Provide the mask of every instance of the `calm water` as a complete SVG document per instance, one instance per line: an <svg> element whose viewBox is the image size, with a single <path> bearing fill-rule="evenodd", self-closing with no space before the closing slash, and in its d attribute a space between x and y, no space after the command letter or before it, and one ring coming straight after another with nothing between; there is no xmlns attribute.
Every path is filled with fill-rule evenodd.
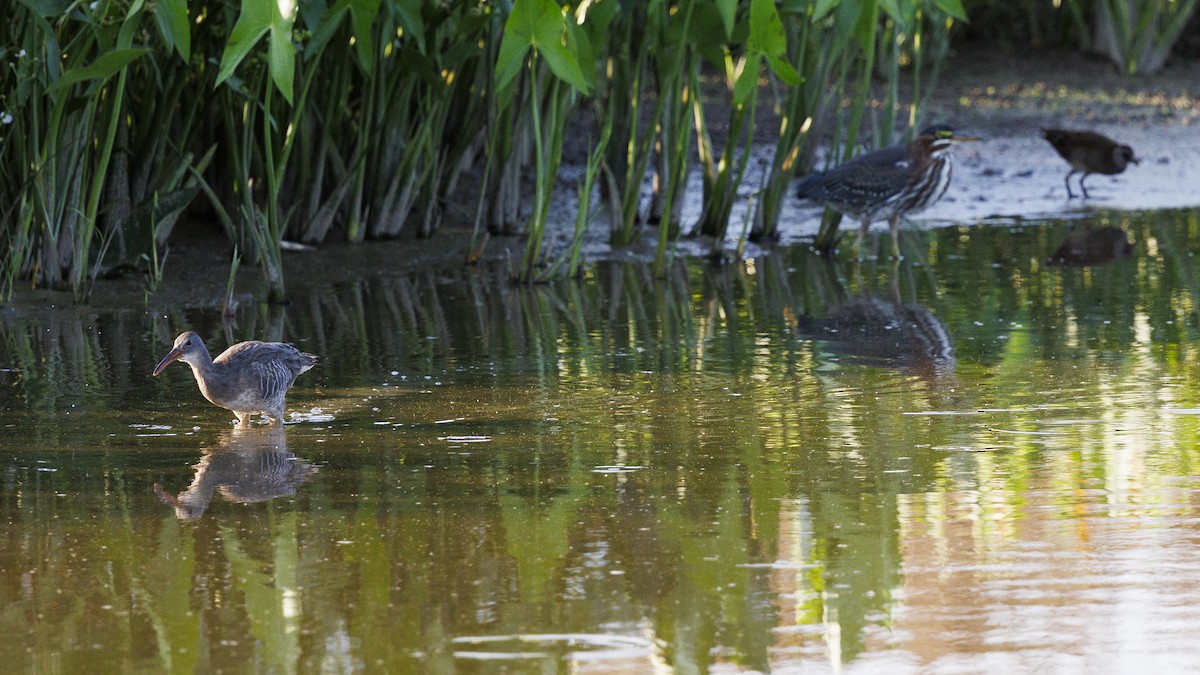
<svg viewBox="0 0 1200 675"><path fill-rule="evenodd" d="M957 228L910 234L910 263L830 263L793 248L719 269L689 260L659 281L639 265L598 265L587 279L533 288L506 286L503 270L375 271L357 280L305 286L293 277L295 305L282 312L245 307L228 335L212 309L15 308L0 319L0 632L0 670L39 672L719 672L1196 672L1200 667L1200 295L1200 221L1193 211L1088 221L1125 229L1134 243L1131 257L1091 266L1050 267L1045 260L1067 234L1066 224ZM231 415L204 402L185 366L148 376L177 332L195 328L217 352L232 338L287 339L324 359L290 393L286 428L231 429Z"/></svg>

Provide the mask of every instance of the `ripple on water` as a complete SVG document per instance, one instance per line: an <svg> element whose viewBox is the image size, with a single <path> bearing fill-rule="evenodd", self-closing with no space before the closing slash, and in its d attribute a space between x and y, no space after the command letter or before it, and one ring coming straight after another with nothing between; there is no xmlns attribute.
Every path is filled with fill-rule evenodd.
<svg viewBox="0 0 1200 675"><path fill-rule="evenodd" d="M477 661L541 660L551 658L573 661L605 661L614 666L623 661L625 665L652 668L655 661L656 644L648 638L623 635L573 633L555 634L551 633L483 636L461 636L452 639L454 658Z"/></svg>

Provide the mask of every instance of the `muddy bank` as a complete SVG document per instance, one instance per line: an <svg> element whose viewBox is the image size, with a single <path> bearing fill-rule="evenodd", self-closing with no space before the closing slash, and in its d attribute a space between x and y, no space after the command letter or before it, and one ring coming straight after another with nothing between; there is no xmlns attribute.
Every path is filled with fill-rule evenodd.
<svg viewBox="0 0 1200 675"><path fill-rule="evenodd" d="M961 145L956 151L955 176L945 199L912 219L911 227L933 227L953 223L968 225L986 220L1076 218L1107 210L1152 210L1200 206L1200 110L1195 87L1200 78L1200 61L1176 62L1155 76L1124 77L1105 61L1069 52L1045 52L1003 56L966 49L948 59L923 122L947 122L961 132L982 137L982 142ZM1140 162L1118 176L1094 175L1088 178L1089 199L1069 198L1063 181L1070 167L1041 136L1043 126L1097 131L1132 146ZM818 230L822 206L791 198L785 204L780 223L781 244L805 244ZM734 209L728 238L735 241L743 230L747 205L770 158L774 146L765 142L757 147L741 191L745 200ZM652 243L631 250L613 251L606 245L607 222L600 213L588 240L587 253L590 258L645 256ZM699 218L701 185L698 167L694 167L682 216L686 226ZM683 253L705 253L711 248L706 242L681 241ZM570 197L559 205L562 220L573 221L575 201ZM571 166L564 169L564 183L573 183ZM775 128L771 119L762 119L758 129ZM1078 194L1078 176L1074 176L1072 189Z"/></svg>
<svg viewBox="0 0 1200 675"><path fill-rule="evenodd" d="M1106 62L1067 52L1048 52L996 58L988 54L963 53L948 61L928 119L943 119L986 140L958 148L955 179L945 200L919 217L919 221L970 222L986 218L1073 217L1099 209L1144 210L1200 206L1200 110L1196 87L1200 79L1200 62L1173 63L1160 74L1150 77L1123 77ZM1098 131L1132 147L1141 163L1116 176L1093 175L1087 180L1091 199L1068 199L1063 179L1069 168L1040 135L1040 128L1050 126Z"/></svg>

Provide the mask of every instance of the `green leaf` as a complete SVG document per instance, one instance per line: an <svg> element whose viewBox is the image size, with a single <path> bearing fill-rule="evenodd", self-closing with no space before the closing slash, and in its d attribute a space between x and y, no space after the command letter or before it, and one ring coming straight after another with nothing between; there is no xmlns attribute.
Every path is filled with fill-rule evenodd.
<svg viewBox="0 0 1200 675"><path fill-rule="evenodd" d="M295 49L292 39L292 29L296 14L297 7L294 0L279 0L271 4L274 8L268 40L269 50L268 57L269 71L276 86L290 105L294 105Z"/></svg>
<svg viewBox="0 0 1200 675"><path fill-rule="evenodd" d="M526 57L530 49L530 44L507 30L505 30L501 44L494 73L494 86L497 91L505 89L516 77L524 66Z"/></svg>
<svg viewBox="0 0 1200 675"><path fill-rule="evenodd" d="M945 13L958 20L965 22L969 21L961 0L934 0L934 4Z"/></svg>
<svg viewBox="0 0 1200 675"><path fill-rule="evenodd" d="M216 82L217 86L229 78L255 45L271 28L273 16L277 11L274 0L242 0L241 11L224 49Z"/></svg>
<svg viewBox="0 0 1200 675"><path fill-rule="evenodd" d="M128 48L132 46L135 35L141 22L142 11L145 5L145 0L134 0L127 9L118 32L117 42L115 46L119 48Z"/></svg>
<svg viewBox="0 0 1200 675"><path fill-rule="evenodd" d="M176 51L185 62L190 60L190 25L187 4L187 0L159 0L153 7L152 12L158 29L169 49Z"/></svg>
<svg viewBox="0 0 1200 675"><path fill-rule="evenodd" d="M699 51L702 57L719 68L724 68L724 57L728 43L728 38L724 31L722 22L713 5L695 5L688 29L686 40Z"/></svg>
<svg viewBox="0 0 1200 675"><path fill-rule="evenodd" d="M27 7L35 16L43 18L50 18L62 16L72 4L72 0L19 0L19 2Z"/></svg>
<svg viewBox="0 0 1200 675"><path fill-rule="evenodd" d="M859 5L858 23L853 30L854 39L858 41L861 48L865 51L874 49L874 43L879 26L878 15L879 11L877 3L873 0L861 3L852 3Z"/></svg>
<svg viewBox="0 0 1200 675"><path fill-rule="evenodd" d="M877 0L879 8L894 22L903 26L907 24L905 20L904 13L900 6L898 0ZM912 6L914 10L916 6Z"/></svg>
<svg viewBox="0 0 1200 675"><path fill-rule="evenodd" d="M725 30L725 37L731 37L733 32L735 21L737 5L737 0L716 0L716 6Z"/></svg>
<svg viewBox="0 0 1200 675"><path fill-rule="evenodd" d="M355 41L355 48L358 60L365 74L370 75L374 72L374 66L378 57L372 28L380 8L380 0L349 0L352 31Z"/></svg>
<svg viewBox="0 0 1200 675"><path fill-rule="evenodd" d="M746 56L746 62L735 83L733 93L734 103L740 106L746 104L756 92L762 58L760 54Z"/></svg>
<svg viewBox="0 0 1200 675"><path fill-rule="evenodd" d="M842 2L837 7L837 12L835 18L835 31L839 38L846 40L855 36L862 10L862 4L858 2Z"/></svg>
<svg viewBox="0 0 1200 675"><path fill-rule="evenodd" d="M777 57L786 54L787 42L783 24L776 10L774 0L751 0L749 34L747 39L746 48L747 52Z"/></svg>
<svg viewBox="0 0 1200 675"><path fill-rule="evenodd" d="M139 48L117 49L106 53L84 68L73 68L64 73L53 86L54 89L63 89L77 83L89 80L106 80L114 75L134 60L150 52L150 49Z"/></svg>
<svg viewBox="0 0 1200 675"><path fill-rule="evenodd" d="M398 16L399 22L404 31L406 36L412 36L416 41L419 49L423 54L426 50L425 41L425 28L420 9L421 0L393 0L392 5ZM378 0L374 0L377 7L378 7Z"/></svg>
<svg viewBox="0 0 1200 675"><path fill-rule="evenodd" d="M319 20L314 22L315 28L305 45L305 57L311 57L321 52L338 30L344 17L349 14L349 8L347 0L340 0L337 4L325 10Z"/></svg>
<svg viewBox="0 0 1200 675"><path fill-rule="evenodd" d="M794 69L790 63L783 58L771 55L766 55L767 61L775 75L779 77L783 82L791 86L796 86L801 84L805 79Z"/></svg>
<svg viewBox="0 0 1200 675"><path fill-rule="evenodd" d="M275 85L290 105L294 103L294 85L295 55L291 37L290 24L286 29L273 25L269 32L269 70Z"/></svg>
<svg viewBox="0 0 1200 675"><path fill-rule="evenodd" d="M553 0L515 0L512 11L507 19L495 70L495 86L498 91L507 86L524 65L529 48L534 48L545 60L555 75L580 91L586 92L591 90L582 73L576 54L564 45L566 27L561 7Z"/></svg>
<svg viewBox="0 0 1200 675"><path fill-rule="evenodd" d="M817 0L816 8L815 8L812 20L815 22L825 18L828 14L839 6L842 0Z"/></svg>
<svg viewBox="0 0 1200 675"><path fill-rule="evenodd" d="M590 92L591 87L582 74L578 60L573 53L560 43L550 42L538 46L538 53L545 59L551 70L558 78L568 83L578 91L586 94Z"/></svg>

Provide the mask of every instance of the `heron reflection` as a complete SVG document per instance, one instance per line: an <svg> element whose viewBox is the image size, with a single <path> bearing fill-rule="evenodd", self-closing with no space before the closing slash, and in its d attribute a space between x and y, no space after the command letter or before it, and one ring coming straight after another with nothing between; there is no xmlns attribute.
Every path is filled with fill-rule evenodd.
<svg viewBox="0 0 1200 675"><path fill-rule="evenodd" d="M944 322L928 308L914 301L905 302L900 297L895 271L887 294L865 291L833 303L823 318L801 314L797 319L797 330L801 336L820 341L829 352L846 356L868 365L891 367L937 378L952 375L956 364L954 341Z"/></svg>
<svg viewBox="0 0 1200 675"><path fill-rule="evenodd" d="M193 466L194 474L191 484L184 491L173 495L157 484L153 485L155 492L164 503L172 507L180 520L195 521L204 514L215 494L219 493L225 500L236 503L256 503L294 494L297 486L308 480L318 468L304 462L287 449L284 426L233 428L222 432L216 445L205 449L199 462Z"/></svg>
<svg viewBox="0 0 1200 675"><path fill-rule="evenodd" d="M1088 266L1099 265L1115 260L1131 258L1133 251L1133 246L1126 232L1121 228L1109 226L1096 227L1086 224L1078 224L1071 227L1065 239L1046 261L1053 266Z"/></svg>

